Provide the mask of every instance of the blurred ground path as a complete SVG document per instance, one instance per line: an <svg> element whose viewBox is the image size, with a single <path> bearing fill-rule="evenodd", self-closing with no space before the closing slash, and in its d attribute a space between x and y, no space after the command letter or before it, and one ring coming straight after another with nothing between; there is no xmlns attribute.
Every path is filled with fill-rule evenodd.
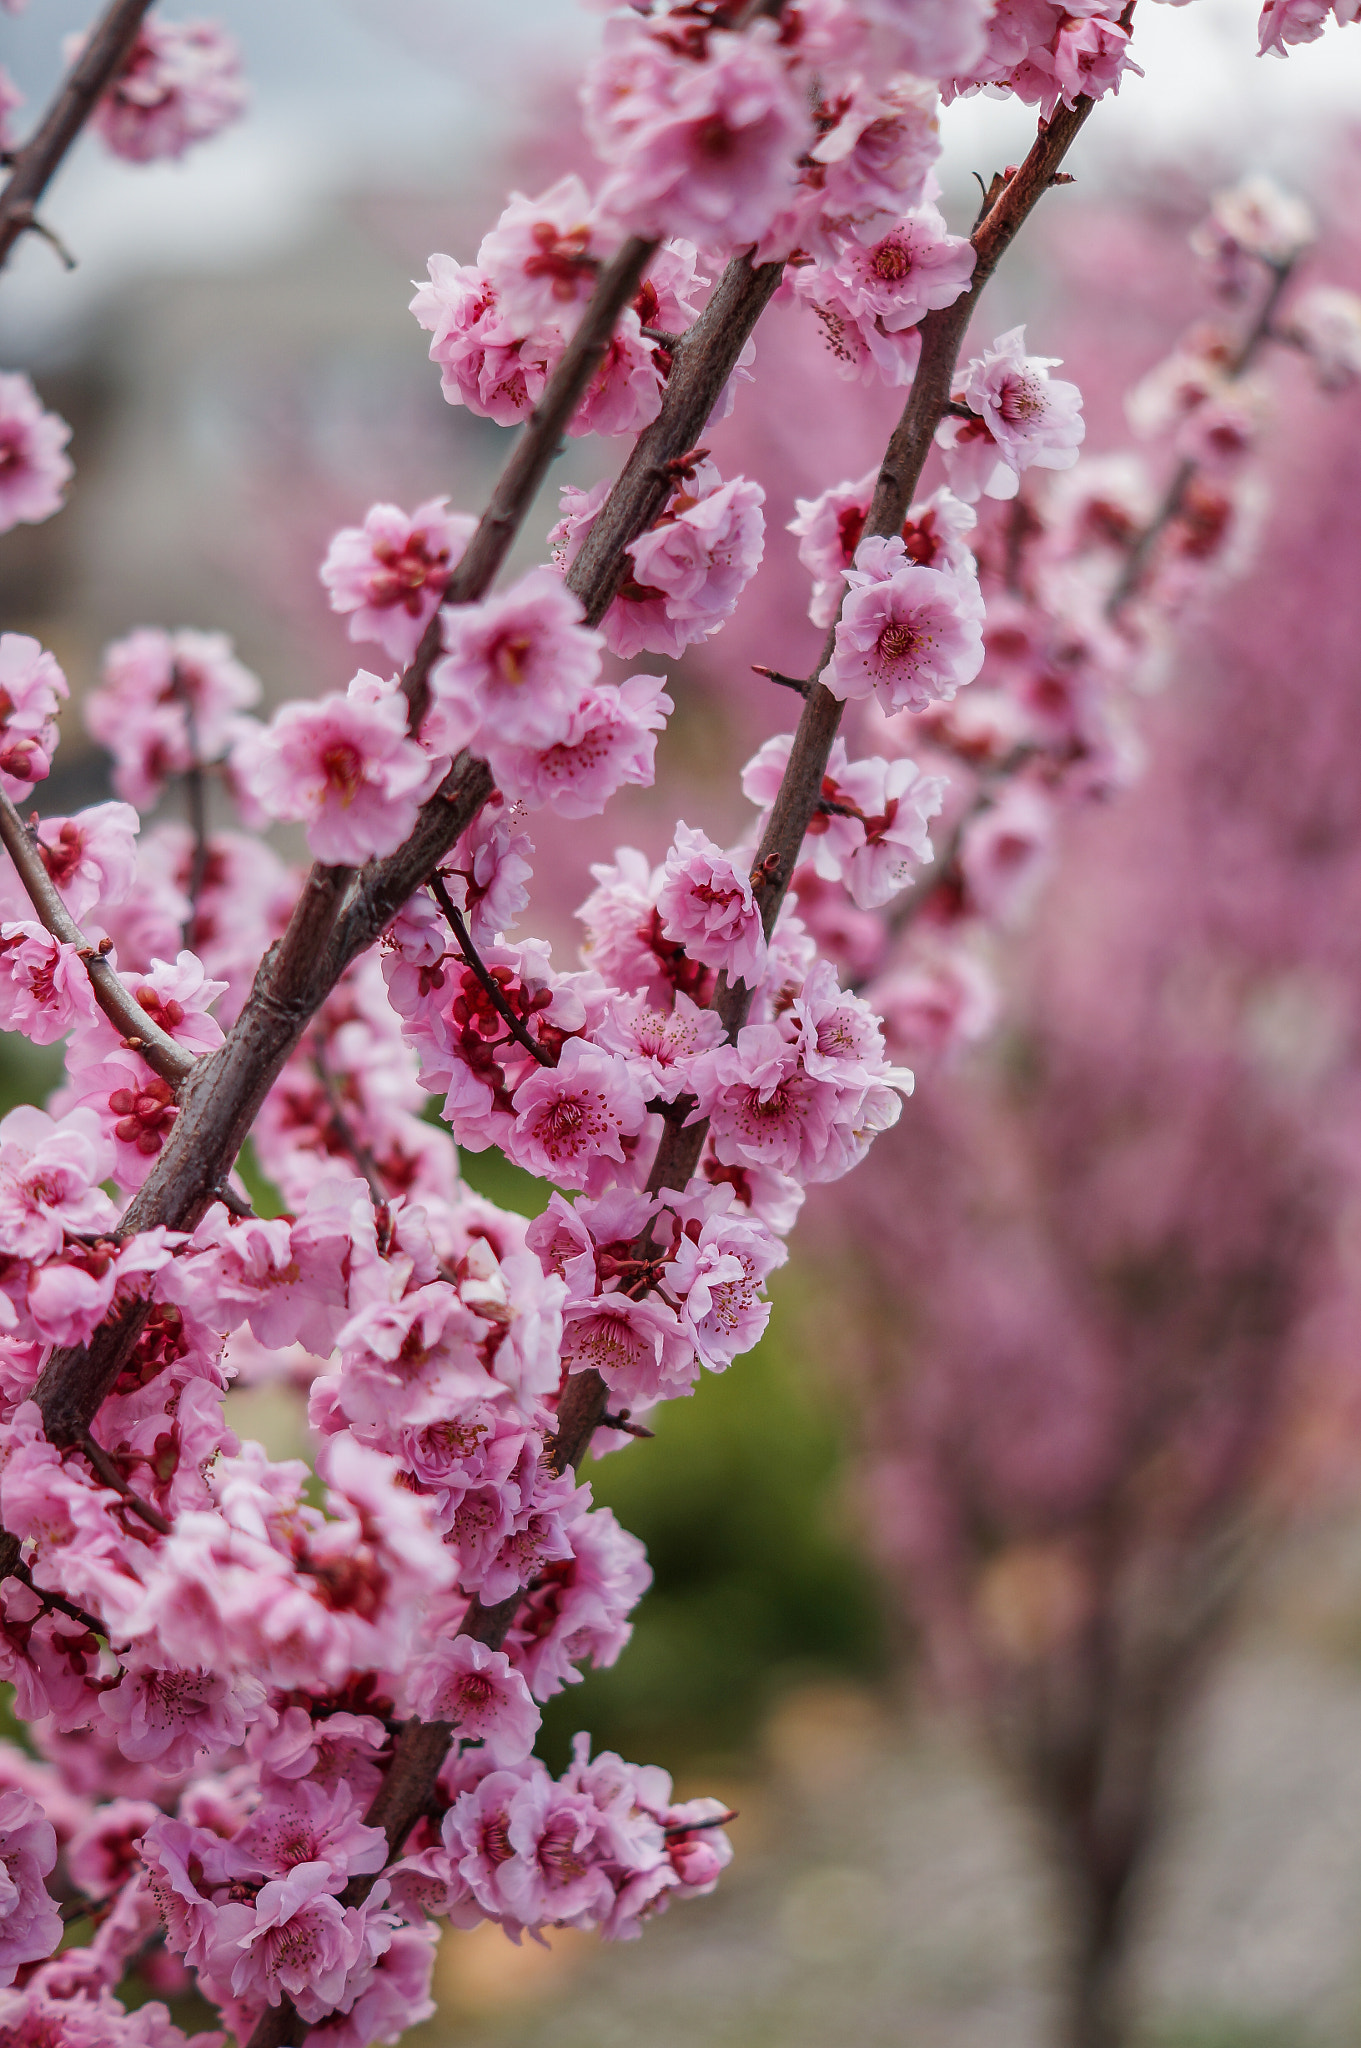
<svg viewBox="0 0 1361 2048"><path fill-rule="evenodd" d="M1055 1937L1047 1885L1033 1855L1025 1819L948 1726L921 1719L907 1736L862 1694L825 1688L791 1697L769 1731L767 1768L758 1782L715 1786L741 1807L739 1863L719 1898L674 1909L638 1943L608 1950L583 1937L557 1936L552 1952L512 1949L494 1928L451 1938L441 1959L442 2017L417 2036L421 2048L840 2048L1050 2048ZM1361 1661L1272 1629L1238 1649L1205 1699L1189 1741L1183 1793L1150 1897L1141 1962L1149 2048L1348 2048L1361 2037Z"/></svg>

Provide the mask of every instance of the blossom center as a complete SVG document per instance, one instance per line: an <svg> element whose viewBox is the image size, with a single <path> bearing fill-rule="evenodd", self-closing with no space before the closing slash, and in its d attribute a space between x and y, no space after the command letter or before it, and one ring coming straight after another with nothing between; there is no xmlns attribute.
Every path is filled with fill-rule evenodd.
<svg viewBox="0 0 1361 2048"><path fill-rule="evenodd" d="M894 620L885 626L878 639L877 648L881 659L887 664L897 664L908 660L916 651L919 636L915 627L907 621Z"/></svg>
<svg viewBox="0 0 1361 2048"><path fill-rule="evenodd" d="M912 267L911 253L901 241L889 240L880 244L872 254L869 267L875 276L886 282L899 282L908 275Z"/></svg>
<svg viewBox="0 0 1361 2048"><path fill-rule="evenodd" d="M492 655L492 665L501 681L517 686L526 680L533 643L532 638L527 634L505 636L498 640Z"/></svg>
<svg viewBox="0 0 1361 2048"><path fill-rule="evenodd" d="M337 740L327 747L322 754L321 763L328 787L339 795L342 805L346 808L352 803L364 780L364 763L362 754L350 741Z"/></svg>

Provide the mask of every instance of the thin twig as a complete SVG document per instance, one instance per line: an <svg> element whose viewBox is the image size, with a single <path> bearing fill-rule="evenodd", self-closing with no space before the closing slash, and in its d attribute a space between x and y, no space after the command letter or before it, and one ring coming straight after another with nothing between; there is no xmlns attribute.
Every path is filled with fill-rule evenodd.
<svg viewBox="0 0 1361 2048"><path fill-rule="evenodd" d="M21 1561L14 1565L8 1575L19 1579L47 1607L63 1614L86 1628L95 1636L107 1638L109 1633L107 1625L61 1594L35 1584L29 1566Z"/></svg>
<svg viewBox="0 0 1361 2048"><path fill-rule="evenodd" d="M522 1019L517 1016L500 987L477 952L462 914L454 903L441 874L437 871L431 876L429 886L453 934L461 954L514 1039L541 1065L550 1066L554 1064L550 1053L531 1036Z"/></svg>
<svg viewBox="0 0 1361 2048"><path fill-rule="evenodd" d="M352 1125L344 1106L337 1077L330 1071L321 1049L312 1052L311 1063L326 1095L332 1129L365 1180L375 1209L384 1219L388 1216L389 1194L374 1154Z"/></svg>
<svg viewBox="0 0 1361 2048"><path fill-rule="evenodd" d="M172 1524L161 1512L134 1491L119 1470L115 1462L88 1432L80 1441L79 1448L100 1478L120 1495L127 1510L136 1514L153 1529L162 1535L171 1534Z"/></svg>
<svg viewBox="0 0 1361 2048"><path fill-rule="evenodd" d="M38 227L35 211L50 181L107 88L124 68L151 0L114 0L87 40L28 143L15 156L12 174L0 197L0 266L21 235ZM49 230L39 230L54 240Z"/></svg>
<svg viewBox="0 0 1361 2048"><path fill-rule="evenodd" d="M195 1057L155 1023L123 983L107 957L85 939L50 877L35 838L29 833L12 801L0 791L0 840L10 855L22 883L45 929L60 942L76 947L85 966L96 1001L123 1038L131 1042L153 1070L171 1085L178 1086L197 1065Z"/></svg>

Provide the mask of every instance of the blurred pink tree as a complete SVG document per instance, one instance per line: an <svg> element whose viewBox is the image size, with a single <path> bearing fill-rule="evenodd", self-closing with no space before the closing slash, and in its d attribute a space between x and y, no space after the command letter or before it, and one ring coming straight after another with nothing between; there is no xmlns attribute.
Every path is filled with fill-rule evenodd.
<svg viewBox="0 0 1361 2048"><path fill-rule="evenodd" d="M1298 391L1287 402L1266 462L1272 507L1252 573L1203 617L1178 662L1174 689L1144 719L1151 765L1136 791L1073 819L1037 920L1009 961L1008 1027L984 1049L936 1074L866 1169L817 1219L861 1270L866 1310L841 1358L862 1402L869 1521L892 1591L915 1623L936 1683L966 1708L1048 1826L1071 1919L1067 2038L1075 2048L1113 2048L1128 2037L1128 1943L1138 1889L1164 1813L1172 1746L1260 1557L1288 1519L1313 1512L1356 1473L1361 1307L1346 1239L1356 1213L1361 990L1361 701L1355 667L1361 457L1340 416ZM1083 299L1094 361L1076 363L1090 389L1118 294ZM1157 244L1158 232L1135 221L1122 239Z"/></svg>

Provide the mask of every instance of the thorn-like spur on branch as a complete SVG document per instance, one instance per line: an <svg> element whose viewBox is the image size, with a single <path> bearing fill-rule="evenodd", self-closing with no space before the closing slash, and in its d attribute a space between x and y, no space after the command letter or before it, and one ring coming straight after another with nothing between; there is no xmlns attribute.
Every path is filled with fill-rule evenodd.
<svg viewBox="0 0 1361 2048"><path fill-rule="evenodd" d="M778 685L791 690L804 697L808 695L810 685L806 679L790 677L767 666L752 664L752 672Z"/></svg>
<svg viewBox="0 0 1361 2048"><path fill-rule="evenodd" d="M177 1087L196 1065L196 1058L155 1023L120 979L106 954L88 943L52 881L36 843L10 799L0 791L0 838L44 927L59 942L76 946L86 969L97 1004L122 1036L133 1044L150 1067L166 1082Z"/></svg>
<svg viewBox="0 0 1361 2048"><path fill-rule="evenodd" d="M444 605L470 603L482 597L490 587L559 448L565 430L610 343L618 318L636 294L658 243L633 236L601 272L585 312L540 401L529 416L484 513L444 592ZM429 673L440 652L440 611L435 611L401 684L411 707L411 724L416 727L424 713Z"/></svg>
<svg viewBox="0 0 1361 2048"><path fill-rule="evenodd" d="M515 1041L541 1065L553 1065L550 1053L531 1036L522 1019L516 1015L504 992L482 960L474 945L462 914L453 902L442 876L437 872L431 876L429 886L453 934L460 953Z"/></svg>
<svg viewBox="0 0 1361 2048"><path fill-rule="evenodd" d="M38 224L35 211L51 179L107 88L124 67L152 0L114 0L87 40L28 143L15 155L12 173L0 197L0 266L22 234L36 229L54 244L66 262L72 261L53 234Z"/></svg>

